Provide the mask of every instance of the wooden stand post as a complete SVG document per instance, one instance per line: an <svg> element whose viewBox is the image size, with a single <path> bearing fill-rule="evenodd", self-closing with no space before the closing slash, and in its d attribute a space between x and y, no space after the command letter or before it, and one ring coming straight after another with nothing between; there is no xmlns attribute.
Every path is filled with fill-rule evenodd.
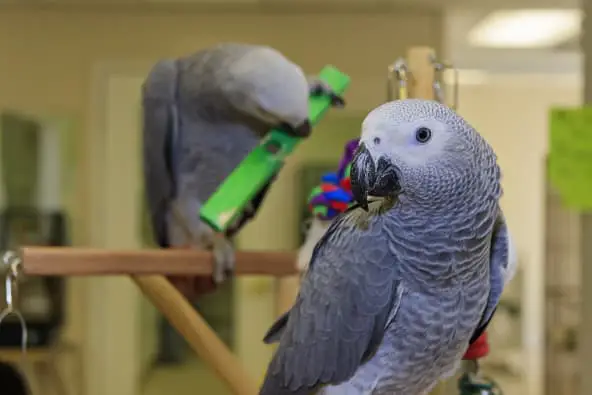
<svg viewBox="0 0 592 395"><path fill-rule="evenodd" d="M431 59L433 59L435 55L435 51L431 48L427 47L413 47L408 50L407 57L407 64L412 76L410 83L410 97L415 98L431 100L435 98L433 86L435 78L435 71Z"/></svg>
<svg viewBox="0 0 592 395"><path fill-rule="evenodd" d="M151 301L186 340L194 351L211 367L221 380L227 384L234 394L241 395L256 395L258 391L256 384L250 376L246 373L238 360L218 337L202 317L165 277L157 275L149 276L130 276L147 298Z"/></svg>

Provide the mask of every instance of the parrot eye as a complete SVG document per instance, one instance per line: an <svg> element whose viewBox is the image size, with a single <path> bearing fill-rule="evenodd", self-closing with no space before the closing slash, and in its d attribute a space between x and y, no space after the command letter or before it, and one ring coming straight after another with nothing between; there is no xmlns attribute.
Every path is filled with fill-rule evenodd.
<svg viewBox="0 0 592 395"><path fill-rule="evenodd" d="M375 145L379 145L381 142L381 141L380 137L374 137L373 142Z"/></svg>
<svg viewBox="0 0 592 395"><path fill-rule="evenodd" d="M424 127L421 127L416 130L416 140L420 143L426 143L431 139L432 135L432 131L428 128Z"/></svg>

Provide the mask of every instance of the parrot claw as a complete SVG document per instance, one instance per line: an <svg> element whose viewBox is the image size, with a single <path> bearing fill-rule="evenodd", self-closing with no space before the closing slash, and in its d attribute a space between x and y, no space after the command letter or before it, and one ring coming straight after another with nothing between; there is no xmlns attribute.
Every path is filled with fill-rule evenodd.
<svg viewBox="0 0 592 395"><path fill-rule="evenodd" d="M233 247L229 240L222 238L216 238L213 244L212 250L214 255L213 280L215 284L221 284L230 277L231 277L235 267L235 256Z"/></svg>
<svg viewBox="0 0 592 395"><path fill-rule="evenodd" d="M309 80L309 90L310 94L314 96L323 95L330 95L331 103L333 107L341 108L345 107L345 101L342 96L336 94L330 86L323 81L315 78Z"/></svg>

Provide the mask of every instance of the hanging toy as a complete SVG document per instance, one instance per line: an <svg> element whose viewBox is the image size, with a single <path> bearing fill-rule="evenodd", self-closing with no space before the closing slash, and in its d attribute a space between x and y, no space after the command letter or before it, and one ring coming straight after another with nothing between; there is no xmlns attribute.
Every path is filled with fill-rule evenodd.
<svg viewBox="0 0 592 395"><path fill-rule="evenodd" d="M307 203L308 209L312 216L307 232L305 241L299 250L297 260L297 267L302 273L306 270L316 244L324 234L333 219L339 214L343 212L355 202L351 191L350 174L351 162L355 151L358 145L358 139L354 139L347 142L337 171L328 173L322 176L320 184L313 188L309 195Z"/></svg>
<svg viewBox="0 0 592 395"><path fill-rule="evenodd" d="M308 203L309 209L313 216L323 221L327 221L332 219L349 208L354 201L351 189L350 174L351 162L354 152L357 148L358 144L358 138L348 142L345 147L344 154L340 162L338 172L325 174L321 179L321 183L312 190L309 196Z"/></svg>
<svg viewBox="0 0 592 395"><path fill-rule="evenodd" d="M486 332L484 332L475 342L471 344L463 357L463 362L462 367L463 373L459 379L458 384L460 395L503 395L499 386L491 379L480 374L478 360L487 356L490 350Z"/></svg>

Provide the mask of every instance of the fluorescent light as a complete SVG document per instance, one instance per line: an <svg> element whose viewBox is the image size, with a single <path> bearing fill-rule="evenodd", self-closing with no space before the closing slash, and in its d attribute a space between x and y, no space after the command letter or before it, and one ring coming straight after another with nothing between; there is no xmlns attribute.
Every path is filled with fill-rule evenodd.
<svg viewBox="0 0 592 395"><path fill-rule="evenodd" d="M560 9L556 10L532 10L498 11L490 14L469 32L468 41L473 46L499 48L539 48L555 46L579 34L582 15L578 9L571 10Z"/></svg>

